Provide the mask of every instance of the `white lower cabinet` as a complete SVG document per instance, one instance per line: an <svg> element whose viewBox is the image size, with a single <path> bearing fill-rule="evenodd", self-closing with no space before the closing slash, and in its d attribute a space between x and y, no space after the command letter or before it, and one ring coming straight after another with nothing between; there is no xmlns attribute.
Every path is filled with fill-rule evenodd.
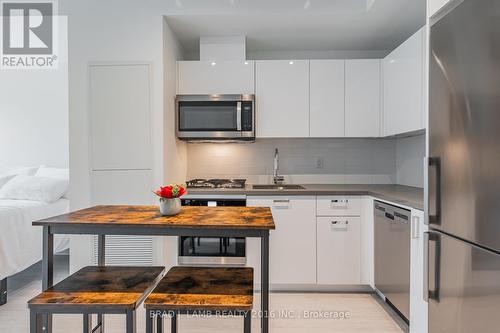
<svg viewBox="0 0 500 333"><path fill-rule="evenodd" d="M356 285L361 283L361 271L360 267L361 261L361 249L360 245L361 237L361 221L360 217L317 217L317 283L321 285Z"/></svg>
<svg viewBox="0 0 500 333"><path fill-rule="evenodd" d="M276 229L270 232L270 284L316 284L316 196L298 196L284 197L280 196L268 197L260 197L248 196L247 201L247 206L256 207L271 207ZM256 282L260 284L260 240L248 239L247 248L247 253L248 266L254 267L255 271Z"/></svg>
<svg viewBox="0 0 500 333"><path fill-rule="evenodd" d="M424 241L423 237L424 233L429 228L424 223L424 212L417 210L412 210L411 241L411 254L410 277L410 333L428 333L428 303L423 300L423 292L424 284L423 280L424 266L424 252L423 254Z"/></svg>

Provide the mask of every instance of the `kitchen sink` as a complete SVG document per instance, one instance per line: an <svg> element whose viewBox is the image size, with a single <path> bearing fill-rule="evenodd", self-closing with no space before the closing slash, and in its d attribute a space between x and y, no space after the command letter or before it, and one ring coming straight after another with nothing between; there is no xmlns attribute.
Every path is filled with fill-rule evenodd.
<svg viewBox="0 0 500 333"><path fill-rule="evenodd" d="M253 190L254 189L267 190L300 190L305 189L303 186L299 185L252 185Z"/></svg>

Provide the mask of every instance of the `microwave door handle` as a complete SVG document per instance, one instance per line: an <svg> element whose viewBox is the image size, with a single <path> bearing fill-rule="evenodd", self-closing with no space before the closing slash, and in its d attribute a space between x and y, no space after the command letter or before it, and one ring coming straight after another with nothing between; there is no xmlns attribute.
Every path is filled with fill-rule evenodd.
<svg viewBox="0 0 500 333"><path fill-rule="evenodd" d="M241 131L242 127L241 119L242 115L242 103L243 102L239 101L237 103L236 113L237 111L236 119L237 117L237 131Z"/></svg>

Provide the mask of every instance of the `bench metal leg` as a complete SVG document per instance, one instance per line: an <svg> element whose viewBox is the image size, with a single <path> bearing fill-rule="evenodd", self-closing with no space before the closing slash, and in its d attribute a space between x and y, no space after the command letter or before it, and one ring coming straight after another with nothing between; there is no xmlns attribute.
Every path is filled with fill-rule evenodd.
<svg viewBox="0 0 500 333"><path fill-rule="evenodd" d="M246 311L244 315L244 333L251 333L251 322L252 316L250 311Z"/></svg>
<svg viewBox="0 0 500 333"><path fill-rule="evenodd" d="M54 235L50 231L49 226L43 226L43 236L42 263L42 291L46 291L49 287L53 286L53 279L54 257ZM43 321L38 321L38 328L39 332L52 333L52 314L43 314Z"/></svg>
<svg viewBox="0 0 500 333"><path fill-rule="evenodd" d="M269 233L266 234L261 237L261 283L262 287L261 300L262 319L261 325L262 329L262 333L269 333L269 270Z"/></svg>
<svg viewBox="0 0 500 333"><path fill-rule="evenodd" d="M146 333L153 333L153 325L154 319L152 316L152 311L146 309Z"/></svg>
<svg viewBox="0 0 500 333"><path fill-rule="evenodd" d="M156 311L155 310L147 309L146 312L146 333L163 333L163 317L160 315L155 315Z"/></svg>
<svg viewBox="0 0 500 333"><path fill-rule="evenodd" d="M251 311L247 311L243 316L243 332L246 333L251 333L252 329L252 313Z"/></svg>
<svg viewBox="0 0 500 333"><path fill-rule="evenodd" d="M178 316L177 314L173 314L171 318L171 333L177 333L177 326Z"/></svg>
<svg viewBox="0 0 500 333"><path fill-rule="evenodd" d="M36 312L32 310L30 312L30 333L36 333L41 332L39 329L40 325L41 327L42 320L42 316Z"/></svg>
<svg viewBox="0 0 500 333"><path fill-rule="evenodd" d="M0 281L0 306L6 304L7 302L7 278L4 279Z"/></svg>
<svg viewBox="0 0 500 333"><path fill-rule="evenodd" d="M157 316L156 321L156 333L163 333L164 331L163 321L163 317L160 315L161 316Z"/></svg>
<svg viewBox="0 0 500 333"><path fill-rule="evenodd" d="M92 319L92 315L90 314L83 314L83 333L91 333L93 332Z"/></svg>
<svg viewBox="0 0 500 333"><path fill-rule="evenodd" d="M136 333L136 312L132 310L126 312L126 333Z"/></svg>

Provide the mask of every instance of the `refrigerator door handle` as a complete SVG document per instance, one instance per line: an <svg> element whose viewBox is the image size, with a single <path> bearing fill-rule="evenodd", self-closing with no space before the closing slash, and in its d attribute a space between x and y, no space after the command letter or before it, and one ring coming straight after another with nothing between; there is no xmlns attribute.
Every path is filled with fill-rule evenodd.
<svg viewBox="0 0 500 333"><path fill-rule="evenodd" d="M439 302L440 280L440 268L441 264L440 260L441 254L441 243L439 234L432 232L425 232L424 235L424 289L423 287L424 292L423 299L427 302L431 299ZM435 255L433 264L434 269L433 280L434 289L431 290L429 286L429 266L430 262L429 257L429 250L430 242L435 242Z"/></svg>
<svg viewBox="0 0 500 333"><path fill-rule="evenodd" d="M431 211L432 206L430 200L431 196L429 192L428 198L429 202L428 203L429 224L440 225L441 217L441 209L442 211L441 202L441 161L439 157L428 157L428 168L429 166L428 178L430 178L430 169L433 168L435 169L435 184L432 188L432 183L431 185L429 181L428 187L430 191L434 187L434 196L435 212L434 215Z"/></svg>

